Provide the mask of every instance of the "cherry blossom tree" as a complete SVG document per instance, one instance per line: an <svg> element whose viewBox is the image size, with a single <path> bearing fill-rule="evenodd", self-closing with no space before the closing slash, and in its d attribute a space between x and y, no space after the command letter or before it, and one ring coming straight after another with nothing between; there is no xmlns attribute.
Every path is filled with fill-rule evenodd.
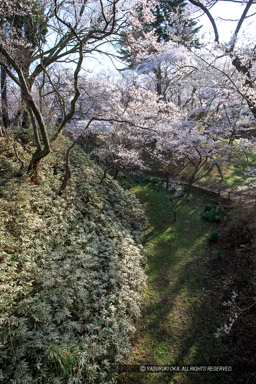
<svg viewBox="0 0 256 384"><path fill-rule="evenodd" d="M52 145L68 124L73 141L66 155L66 174L62 188L66 186L71 176L69 161L71 151L82 138L87 144L89 135L97 136L102 144L93 150L94 155L105 169L126 170L130 171L148 166L144 158L151 158L169 176L180 173L181 169L188 164L193 167L190 184L206 165L215 166L220 170L219 164L224 160L234 138L252 107L249 101L254 86L251 77L251 85L245 84L249 77L235 69L231 52L223 53L223 47L216 48L214 52L202 53L178 45L171 40L160 42L153 30L143 30L143 22L153 23L152 1L140 1L139 16L136 1L128 3L122 0L82 2L57 0L40 2L23 0L22 7L11 1L0 7L4 28L0 40L0 64L14 84L21 90L32 120L36 147L29 168L35 167L39 161L51 151ZM116 44L123 30L133 31L136 26L141 32L136 38L133 33L127 34L129 41L127 49L138 58L139 65L126 83L115 84L108 81L93 79L89 80L81 75L85 59L97 52L110 57L116 55L109 47ZM17 16L24 18L26 14L30 15L29 22L39 24L38 38L26 38L24 23L19 27L13 21ZM164 75L159 92L153 72L160 65ZM46 122L56 125L49 135ZM45 30L44 41L40 38ZM144 15L142 24L141 11ZM25 61L28 68L24 69Z"/></svg>
<svg viewBox="0 0 256 384"><path fill-rule="evenodd" d="M83 121L74 121L68 128L69 134L73 136L73 143L83 139L82 144L86 147L91 137L98 142L97 146L89 146L92 155L104 169L103 181L107 170L122 171L126 174L132 172L156 172L166 178L167 184L170 178L180 178L182 171L188 166L192 169L189 184L189 189L197 177L216 166L222 177L220 164L228 160L228 153L233 148L229 145L230 131L229 122L225 120L225 110L219 111L219 127L212 118L221 100L218 94L219 100L214 107L212 114L203 103L212 99L212 93L204 86L197 80L198 88L198 101L193 109L189 106L181 108L171 101L168 102L159 96L156 92L141 85L133 79L123 84L114 84L110 82L94 81L95 89L90 95L91 107L97 110L97 118ZM203 118L198 117L200 113L205 113L207 117ZM89 105L88 100L83 99L85 105Z"/></svg>
<svg viewBox="0 0 256 384"><path fill-rule="evenodd" d="M0 6L0 17L3 26L0 36L0 64L12 80L21 90L23 98L26 102L33 123L36 146L29 168L34 168L41 159L51 151L51 141L55 140L75 114L77 100L80 95L79 76L85 58L96 52L111 56L112 52L108 50L109 45L113 43L122 30L132 23L136 23L136 0L128 3L123 0L116 0L106 1L100 0L87 2L71 0L66 1L58 0L31 1L23 0L18 3L14 0L10 0ZM37 78L44 73L52 83L54 89L53 83L50 79L50 68L57 63L70 66L72 63L72 83L73 91L69 101L62 104L62 115L55 132L50 138L40 107L33 96L32 88ZM24 23L17 24L14 20L27 18L29 15L30 29L35 25L41 24L40 33L34 35L28 34ZM143 2L143 11L147 12L150 2ZM44 41L40 38L42 30L45 30ZM57 86L55 90L59 98ZM134 45L140 43L134 40Z"/></svg>
<svg viewBox="0 0 256 384"><path fill-rule="evenodd" d="M197 0L188 0L194 8L194 11L199 10L206 14L212 26L214 45L211 49L215 54L215 60L220 59L224 57L228 57L233 66L234 69L239 73L240 77L239 91L246 101L254 117L256 117L256 104L255 81L255 43L252 37L244 35L243 38L245 42L244 47L239 46L239 38L243 25L248 18L255 17L255 1L251 0L243 1L237 1L236 3L241 4L241 16L236 22L236 26L234 30L233 35L229 42L221 43L221 38L216 21L211 12L211 7L217 2L213 1L202 2ZM230 1L228 0L222 2L223 6Z"/></svg>
<svg viewBox="0 0 256 384"><path fill-rule="evenodd" d="M81 141L82 136L85 144L90 137L97 137L97 141L100 141L101 145L94 148L92 154L103 167L105 171L111 169L117 172L121 170L128 172L145 169L147 166L143 159L145 148L155 141L159 131L164 124L172 126L176 122L180 121L181 117L180 110L172 102L168 103L162 100L156 93L141 86L127 83L121 84L117 84L99 81L100 85L95 81L96 91L99 87L102 92L94 92L91 96L92 107L97 117L92 117L89 121L79 122L74 121L67 129L69 135L73 136L73 143Z"/></svg>

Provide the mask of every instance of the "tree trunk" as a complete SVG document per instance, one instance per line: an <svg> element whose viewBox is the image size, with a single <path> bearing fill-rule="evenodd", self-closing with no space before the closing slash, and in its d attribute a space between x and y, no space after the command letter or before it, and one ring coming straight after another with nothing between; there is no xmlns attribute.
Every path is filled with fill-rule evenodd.
<svg viewBox="0 0 256 384"><path fill-rule="evenodd" d="M27 105L26 97L25 93L21 91L22 107L22 119L21 126L24 128L28 129L30 125L30 118ZM31 86L30 88L28 80L29 76L29 65L31 64L28 64L28 68L24 69L23 70L24 77L26 82L28 85L29 91L31 91Z"/></svg>
<svg viewBox="0 0 256 384"><path fill-rule="evenodd" d="M102 184L104 179L107 177L107 169L104 169L104 172L100 182L100 184Z"/></svg>
<svg viewBox="0 0 256 384"><path fill-rule="evenodd" d="M168 193L169 183L169 176L168 172L165 173L166 177L166 190Z"/></svg>
<svg viewBox="0 0 256 384"><path fill-rule="evenodd" d="M118 176L119 170L120 169L116 169L115 175L114 176L114 180L116 180Z"/></svg>
<svg viewBox="0 0 256 384"><path fill-rule="evenodd" d="M157 67L154 71L156 78L156 91L158 96L163 96L162 91L162 78L161 67L159 67L161 66Z"/></svg>
<svg viewBox="0 0 256 384"><path fill-rule="evenodd" d="M8 106L7 95L7 75L5 69L1 68L1 98L2 114L3 126L8 129L9 125Z"/></svg>
<svg viewBox="0 0 256 384"><path fill-rule="evenodd" d="M170 197L170 201L172 205L173 211L173 223L176 223L177 219L177 208L176 204L175 204L173 199Z"/></svg>
<svg viewBox="0 0 256 384"><path fill-rule="evenodd" d="M217 162L215 162L215 165L218 171L222 182L224 181L223 173L222 172L221 168Z"/></svg>

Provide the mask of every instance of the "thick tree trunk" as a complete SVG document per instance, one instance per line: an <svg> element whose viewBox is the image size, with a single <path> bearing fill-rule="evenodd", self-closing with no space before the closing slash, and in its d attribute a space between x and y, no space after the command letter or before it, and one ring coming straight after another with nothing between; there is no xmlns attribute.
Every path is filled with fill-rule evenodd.
<svg viewBox="0 0 256 384"><path fill-rule="evenodd" d="M156 77L156 91L158 96L163 96L162 91L162 77L161 68L160 66L158 67L154 70Z"/></svg>
<svg viewBox="0 0 256 384"><path fill-rule="evenodd" d="M1 100L2 114L3 126L8 129L9 125L8 106L7 95L7 75L5 69L1 68Z"/></svg>
<svg viewBox="0 0 256 384"><path fill-rule="evenodd" d="M28 129L30 125L30 117L27 105L26 96L22 90L21 89L22 107L22 119L21 126L24 128ZM29 75L29 70L30 62L27 67L28 68L23 69L23 72L25 80L28 85L29 92L30 90L31 92L31 87L28 81Z"/></svg>
<svg viewBox="0 0 256 384"><path fill-rule="evenodd" d="M21 122L22 127L28 129L30 125L29 113L28 112L26 108L25 107L22 118L22 124Z"/></svg>

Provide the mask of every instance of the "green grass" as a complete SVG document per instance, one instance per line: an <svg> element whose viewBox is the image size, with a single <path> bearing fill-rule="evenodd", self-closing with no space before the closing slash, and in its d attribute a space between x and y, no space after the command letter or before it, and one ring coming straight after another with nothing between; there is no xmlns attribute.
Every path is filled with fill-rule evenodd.
<svg viewBox="0 0 256 384"><path fill-rule="evenodd" d="M239 162L233 161L227 165L222 165L223 181L221 181L220 176L215 168L211 173L207 175L202 177L201 181L211 184L219 183L219 186L223 188L230 188L235 189L242 186L247 186L254 178L250 177L246 174L247 166L244 162Z"/></svg>
<svg viewBox="0 0 256 384"><path fill-rule="evenodd" d="M238 149L238 147L234 143L233 153L229 155L229 160L225 163L219 164L223 176L223 180L221 180L220 174L216 166L212 166L211 171L209 171L208 166L202 168L202 169L197 177L202 182L209 185L218 185L222 189L237 189L238 187L247 186L251 183L255 183L255 177L252 177L247 174L247 170L248 166L255 167L256 169L256 153L248 152L245 156L245 153ZM194 169L190 164L182 173L182 177L186 180L189 180Z"/></svg>
<svg viewBox="0 0 256 384"><path fill-rule="evenodd" d="M248 166L256 167L256 153L247 153L248 158L246 160L245 154L237 148L236 148L228 163L229 164L223 164L221 167L224 179L221 183L221 180L219 174L216 167L208 174L202 178L202 181L206 182L210 184L218 182L220 182L220 185L224 188L229 188L236 189L237 187L246 186L251 182L255 182L255 177L249 177L246 172Z"/></svg>
<svg viewBox="0 0 256 384"><path fill-rule="evenodd" d="M131 358L126 364L189 365L216 365L218 356L222 347L220 340L215 338L214 334L220 325L217 312L214 308L215 295L205 288L206 284L211 279L207 274L206 259L210 252L207 242L207 237L218 228L216 224L205 222L200 215L207 203L212 203L210 197L193 190L188 203L183 199L177 200L177 222L173 224L173 215L171 205L163 188L157 191L152 183L136 186L132 190L143 204L148 221L148 225L144 238L144 245L148 260L148 287L144 298L145 302L141 319L137 323L137 331L133 339L133 346ZM132 373L120 375L119 383L143 384L164 383L168 384L181 383L191 384L229 383L218 373L217 379L215 374L194 373Z"/></svg>

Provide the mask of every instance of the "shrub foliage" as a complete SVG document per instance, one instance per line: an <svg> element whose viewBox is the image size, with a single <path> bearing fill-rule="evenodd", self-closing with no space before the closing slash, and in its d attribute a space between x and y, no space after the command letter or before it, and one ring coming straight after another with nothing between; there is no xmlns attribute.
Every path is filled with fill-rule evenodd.
<svg viewBox="0 0 256 384"><path fill-rule="evenodd" d="M218 232L214 232L210 234L208 238L208 241L211 243L215 243L219 240L220 236L220 233Z"/></svg>
<svg viewBox="0 0 256 384"><path fill-rule="evenodd" d="M0 206L1 225L0 229L1 251L0 276L1 292L0 305L1 311L0 334L0 382L5 383L113 383L116 375L115 365L123 361L129 353L129 335L134 330L133 321L140 313L140 295L145 285L144 260L141 244L141 235L144 223L143 213L135 197L125 191L111 178L107 178L100 184L101 171L89 161L86 156L78 151L72 163L73 172L72 183L61 197L57 194L61 184L63 149L51 155L40 165L39 175L36 180L32 180L26 175L2 179ZM6 144L4 167L7 161L14 173L19 170L19 164L13 153L11 142ZM26 156L27 151L18 146L20 157Z"/></svg>
<svg viewBox="0 0 256 384"><path fill-rule="evenodd" d="M208 221L215 222L220 222L225 214L227 212L219 207L220 206L215 205L207 204L203 213L201 214L202 218Z"/></svg>

